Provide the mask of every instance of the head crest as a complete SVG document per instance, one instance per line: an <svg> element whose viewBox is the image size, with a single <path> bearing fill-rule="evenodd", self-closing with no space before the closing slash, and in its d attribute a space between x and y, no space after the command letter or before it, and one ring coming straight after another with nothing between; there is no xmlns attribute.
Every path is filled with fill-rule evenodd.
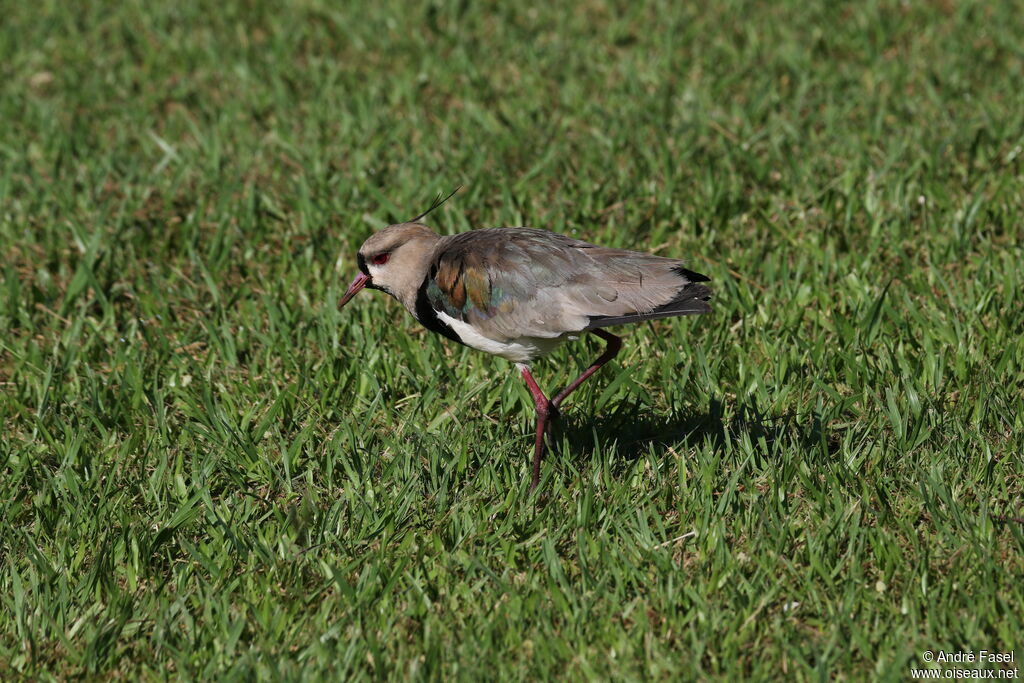
<svg viewBox="0 0 1024 683"><path fill-rule="evenodd" d="M414 223L423 218L443 204L460 190L462 186L461 185L457 187L450 193L442 199L440 193L435 197L431 205L427 210L408 222Z"/></svg>

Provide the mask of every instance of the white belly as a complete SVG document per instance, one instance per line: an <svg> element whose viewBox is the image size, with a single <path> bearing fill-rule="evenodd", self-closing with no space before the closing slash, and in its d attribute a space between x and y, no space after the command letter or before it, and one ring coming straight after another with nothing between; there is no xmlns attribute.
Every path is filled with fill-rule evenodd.
<svg viewBox="0 0 1024 683"><path fill-rule="evenodd" d="M505 358L518 363L527 363L534 359L548 354L569 337L569 335L551 338L523 337L505 341L497 341L483 336L467 323L454 318L441 311L436 311L438 319L449 325L463 343L472 348Z"/></svg>

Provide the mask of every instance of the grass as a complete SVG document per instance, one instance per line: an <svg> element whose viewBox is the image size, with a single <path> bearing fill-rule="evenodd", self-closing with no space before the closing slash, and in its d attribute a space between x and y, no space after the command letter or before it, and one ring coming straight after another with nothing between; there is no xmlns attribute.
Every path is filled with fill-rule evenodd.
<svg viewBox="0 0 1024 683"><path fill-rule="evenodd" d="M1024 181L1024 16L1009 3L581 2L570 8L493 3L178 3L12 3L0 28L0 383L0 472L0 678L357 678L906 679L924 650L1020 650L1024 623L1024 389ZM393 300L369 292L338 311L359 243L377 227L417 215L434 196L462 183L464 191L430 217L441 232L520 223L683 258L715 279L714 314L629 328L623 354L573 397L538 499L528 493L532 401L511 365L429 336ZM566 347L535 370L549 391L565 383L600 351L595 339Z"/></svg>

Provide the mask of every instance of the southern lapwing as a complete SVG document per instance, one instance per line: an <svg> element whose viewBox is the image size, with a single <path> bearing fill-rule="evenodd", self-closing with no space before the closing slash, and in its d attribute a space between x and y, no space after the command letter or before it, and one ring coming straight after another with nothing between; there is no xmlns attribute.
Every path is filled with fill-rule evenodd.
<svg viewBox="0 0 1024 683"><path fill-rule="evenodd" d="M685 268L680 260L599 246L548 231L520 227L480 229L443 237L416 220L389 226L369 237L358 251L359 273L341 299L342 307L362 288L380 289L394 297L426 328L461 344L514 361L526 382L537 407L531 490L538 485L547 426L567 396L619 352L622 340L602 328L621 324L709 312L711 290L704 284L710 278ZM552 352L561 342L578 339L585 332L591 332L607 342L606 350L577 378L549 400L531 374L531 362Z"/></svg>

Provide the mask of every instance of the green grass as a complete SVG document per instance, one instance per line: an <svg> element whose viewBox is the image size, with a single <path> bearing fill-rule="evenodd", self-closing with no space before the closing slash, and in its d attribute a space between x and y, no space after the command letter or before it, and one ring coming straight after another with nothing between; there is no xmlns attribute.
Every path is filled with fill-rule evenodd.
<svg viewBox="0 0 1024 683"><path fill-rule="evenodd" d="M1024 14L1013 2L713 3L583 1L568 9L501 3L259 3L59 3L7 3L0 29L0 425L0 678L514 678L906 679L924 650L1021 650L1024 627L1024 293ZM428 335L394 301L370 292L338 311L359 243L376 228L418 214L435 195L462 183L464 190L430 218L441 233L520 223L682 258L715 279L714 314L629 327L623 354L570 399L558 449L545 463L540 498L528 493L533 404L512 365ZM535 369L546 389L562 386L600 351L596 340L569 345Z"/></svg>

